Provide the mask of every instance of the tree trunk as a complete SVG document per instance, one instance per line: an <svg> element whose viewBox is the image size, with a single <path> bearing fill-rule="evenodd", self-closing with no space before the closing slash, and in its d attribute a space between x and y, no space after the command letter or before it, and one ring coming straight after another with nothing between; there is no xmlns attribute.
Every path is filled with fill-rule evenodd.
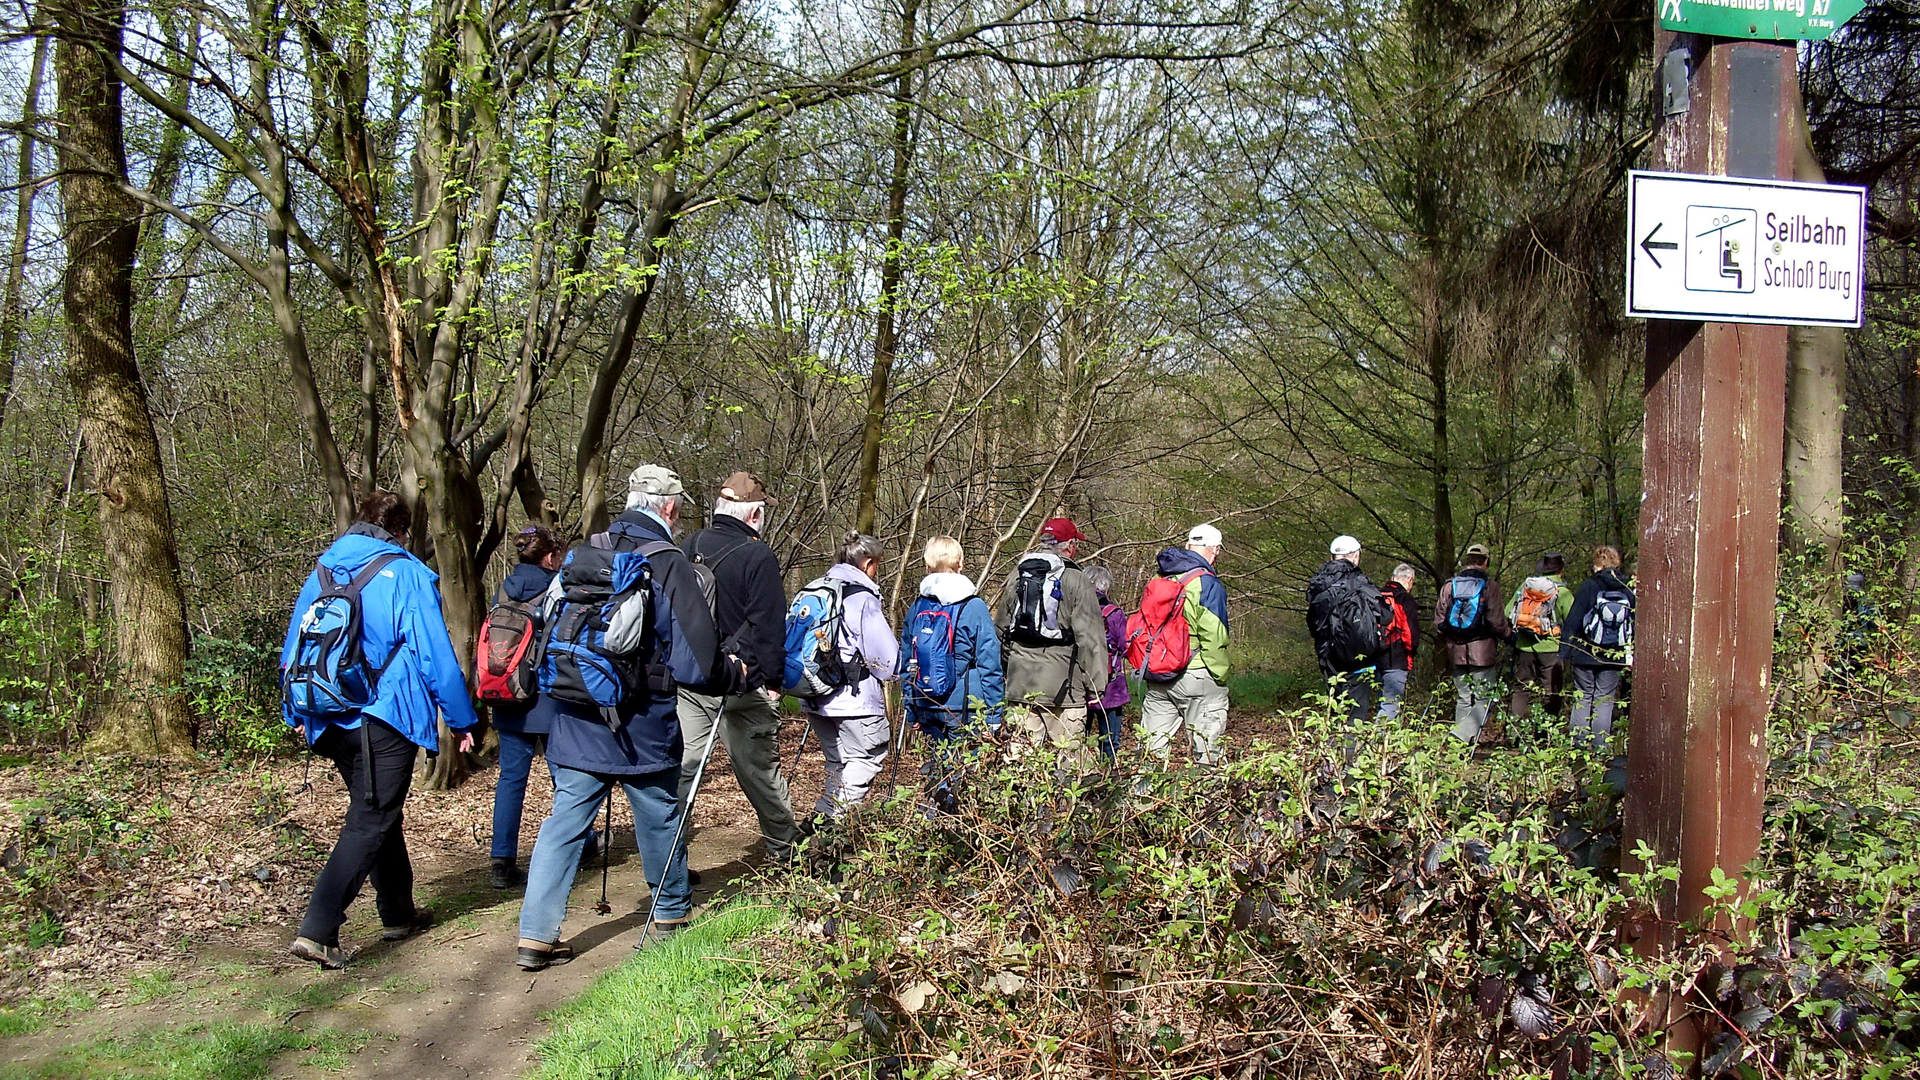
<svg viewBox="0 0 1920 1080"><path fill-rule="evenodd" d="M183 755L191 752L191 718L181 686L188 641L176 546L157 439L131 340L132 276L140 208L116 186L127 180L120 85L106 59L120 53L124 12L111 0L60 0L52 13L59 35L55 64L59 102L61 189L68 263L64 283L68 375L78 406L80 426L97 490L115 626L118 681L92 742L96 750Z"/></svg>
<svg viewBox="0 0 1920 1080"><path fill-rule="evenodd" d="M911 166L913 97L912 67L902 69L895 83L891 139L892 164L887 193L888 212L877 319L873 367L870 376L859 469L857 529L872 535L876 528L878 483L891 371L897 352L896 310L902 290L904 258L905 203ZM917 0L905 0L901 20L901 54L910 55L917 43Z"/></svg>
<svg viewBox="0 0 1920 1080"><path fill-rule="evenodd" d="M1825 570L1837 571L1844 526L1842 514L1846 333L1841 327L1796 326L1789 329L1785 439L1786 534L1792 549L1804 554L1817 552ZM1803 113L1798 119L1799 131L1794 160L1794 179L1805 182L1825 183L1826 175L1812 148ZM1839 603L1838 581L1834 581L1830 601Z"/></svg>
<svg viewBox="0 0 1920 1080"><path fill-rule="evenodd" d="M20 147L15 177L17 201L15 227L11 244L4 291L4 299L0 299L0 425L3 425L13 386L19 339L24 319L24 269L28 244L32 229L32 208L37 187L34 180L36 140L34 133L38 118L39 98L49 39L43 35L36 37L21 113Z"/></svg>

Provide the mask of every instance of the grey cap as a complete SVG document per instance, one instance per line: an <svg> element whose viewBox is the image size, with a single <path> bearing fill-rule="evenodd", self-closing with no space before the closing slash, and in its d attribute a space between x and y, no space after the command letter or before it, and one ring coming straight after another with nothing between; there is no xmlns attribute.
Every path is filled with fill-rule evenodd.
<svg viewBox="0 0 1920 1080"><path fill-rule="evenodd" d="M673 470L659 464L642 464L629 475L629 492L660 496L684 494L685 489L680 478Z"/></svg>

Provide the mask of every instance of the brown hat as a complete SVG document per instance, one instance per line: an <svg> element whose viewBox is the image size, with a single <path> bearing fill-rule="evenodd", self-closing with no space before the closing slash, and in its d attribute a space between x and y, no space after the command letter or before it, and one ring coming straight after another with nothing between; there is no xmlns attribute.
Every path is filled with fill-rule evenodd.
<svg viewBox="0 0 1920 1080"><path fill-rule="evenodd" d="M778 501L768 494L761 479L751 472L742 471L731 474L723 481L718 492L720 497L736 502L745 503L761 502L773 504Z"/></svg>

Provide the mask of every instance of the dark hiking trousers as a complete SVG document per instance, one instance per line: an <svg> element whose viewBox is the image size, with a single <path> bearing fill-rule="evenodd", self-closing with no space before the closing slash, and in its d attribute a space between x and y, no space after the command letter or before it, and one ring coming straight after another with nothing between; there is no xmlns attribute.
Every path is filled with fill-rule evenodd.
<svg viewBox="0 0 1920 1080"><path fill-rule="evenodd" d="M358 896L364 882L371 879L382 924L389 927L407 926L414 920L413 876L402 833L402 807L410 787L418 747L384 722L367 718L365 744L361 731L330 726L314 746L314 753L333 759L348 789L350 801L338 840L317 879L298 935L324 945L336 946L347 906ZM369 772L363 754L363 745L370 745L374 797L369 801L367 787Z"/></svg>

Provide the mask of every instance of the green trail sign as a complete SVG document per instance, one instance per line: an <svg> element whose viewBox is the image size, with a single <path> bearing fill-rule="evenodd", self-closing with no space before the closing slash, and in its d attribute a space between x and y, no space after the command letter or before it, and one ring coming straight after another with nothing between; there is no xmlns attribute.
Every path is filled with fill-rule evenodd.
<svg viewBox="0 0 1920 1080"><path fill-rule="evenodd" d="M1771 40L1823 40L1864 8L1867 0L1657 0L1659 25L1670 30L1723 37Z"/></svg>

